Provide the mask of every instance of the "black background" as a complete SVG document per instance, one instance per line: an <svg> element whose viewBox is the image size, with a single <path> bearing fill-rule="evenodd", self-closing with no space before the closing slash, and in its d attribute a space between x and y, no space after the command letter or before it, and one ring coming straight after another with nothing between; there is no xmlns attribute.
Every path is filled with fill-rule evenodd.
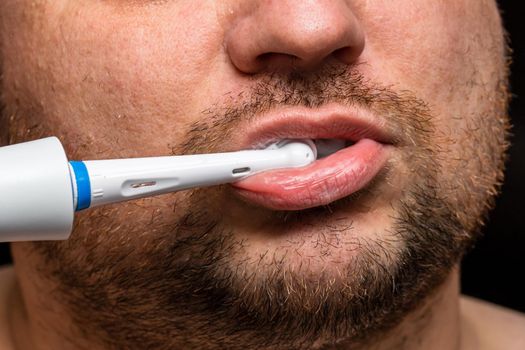
<svg viewBox="0 0 525 350"><path fill-rule="evenodd" d="M525 108L525 92L523 83L525 58L524 53L524 14L520 9L522 2L514 0L499 1L501 7L506 28L510 34L512 46L514 51L511 84L514 97L511 104L510 113L514 127L512 144L502 195L498 198L496 208L492 213L488 224L484 231L485 235L483 239L479 241L474 250L468 254L464 260L462 272L462 287L465 294L471 295L525 312L525 227L525 153L525 124L524 120ZM0 264L9 263L10 259L8 245L0 243Z"/></svg>
<svg viewBox="0 0 525 350"><path fill-rule="evenodd" d="M510 110L511 118L514 126L512 144L502 195L498 198L496 207L485 230L485 237L478 243L476 247L464 260L462 277L463 293L484 299L517 309L525 312L525 228L525 88L523 83L525 58L524 45L523 2L514 0L500 1L506 28L510 35L514 61L512 68L511 85L514 96Z"/></svg>

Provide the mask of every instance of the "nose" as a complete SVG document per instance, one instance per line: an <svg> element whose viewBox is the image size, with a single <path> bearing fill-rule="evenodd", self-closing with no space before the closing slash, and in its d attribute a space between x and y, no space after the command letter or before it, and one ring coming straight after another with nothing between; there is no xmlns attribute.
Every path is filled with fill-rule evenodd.
<svg viewBox="0 0 525 350"><path fill-rule="evenodd" d="M337 60L346 64L352 64L358 59L365 47L365 37L363 28L346 0L254 0L252 6L248 6L236 16L232 16L231 25L226 32L225 43L228 54L234 66L243 73L252 74L268 71L295 70L312 70L330 59Z"/></svg>

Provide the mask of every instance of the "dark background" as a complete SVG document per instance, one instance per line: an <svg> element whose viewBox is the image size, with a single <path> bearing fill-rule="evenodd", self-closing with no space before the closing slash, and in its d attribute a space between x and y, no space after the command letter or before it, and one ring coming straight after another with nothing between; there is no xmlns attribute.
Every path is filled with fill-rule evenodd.
<svg viewBox="0 0 525 350"><path fill-rule="evenodd" d="M478 243L476 247L464 260L462 276L463 293L484 299L525 312L525 177L525 88L524 84L525 68L524 35L525 31L524 20L523 2L514 0L499 1L503 14L504 22L511 39L511 45L514 50L511 81L511 87L514 97L510 107L510 114L514 126L512 144L502 195L498 198L495 210L491 214L490 220L484 231L486 236Z"/></svg>
<svg viewBox="0 0 525 350"><path fill-rule="evenodd" d="M468 294L525 312L525 233L525 171L525 88L523 83L525 58L524 53L524 34L525 28L523 24L524 13L520 9L522 2L514 0L499 1L501 7L506 28L510 34L512 46L514 51L511 84L514 97L509 110L514 127L512 144L502 195L498 198L496 208L491 214L489 222L484 231L486 235L466 257L463 264L462 277L463 293ZM8 246L0 243L0 264L8 263L10 259Z"/></svg>

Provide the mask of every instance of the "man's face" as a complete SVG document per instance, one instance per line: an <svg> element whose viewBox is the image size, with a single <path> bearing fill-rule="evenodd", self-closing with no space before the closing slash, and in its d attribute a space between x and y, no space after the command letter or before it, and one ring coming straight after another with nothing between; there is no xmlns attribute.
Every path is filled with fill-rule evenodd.
<svg viewBox="0 0 525 350"><path fill-rule="evenodd" d="M55 135L62 140L71 159L97 159L231 151L255 147L283 138L344 139L353 143L340 158L324 159L314 171L300 170L292 177L277 173L235 187L223 186L188 191L89 210L78 214L72 238L64 242L13 245L14 258L43 266L41 274L59 284L59 299L67 304L74 321L99 339L121 345L131 341L154 346L173 340L173 344L237 346L284 344L296 348L348 336L357 342L396 323L447 276L473 238L500 181L505 145L506 72L505 41L494 0L304 1L3 1L0 6L3 82L4 124L9 143Z"/></svg>

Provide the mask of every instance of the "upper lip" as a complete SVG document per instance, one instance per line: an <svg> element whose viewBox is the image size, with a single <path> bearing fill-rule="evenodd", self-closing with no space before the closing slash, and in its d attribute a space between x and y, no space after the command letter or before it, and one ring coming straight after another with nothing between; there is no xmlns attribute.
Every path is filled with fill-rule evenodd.
<svg viewBox="0 0 525 350"><path fill-rule="evenodd" d="M394 144L397 139L389 129L386 122L373 114L360 108L337 106L328 106L320 108L292 107L269 112L255 118L246 132L237 137L239 149L258 149L263 148L274 142L284 139L341 139L355 142L367 138L385 144Z"/></svg>

